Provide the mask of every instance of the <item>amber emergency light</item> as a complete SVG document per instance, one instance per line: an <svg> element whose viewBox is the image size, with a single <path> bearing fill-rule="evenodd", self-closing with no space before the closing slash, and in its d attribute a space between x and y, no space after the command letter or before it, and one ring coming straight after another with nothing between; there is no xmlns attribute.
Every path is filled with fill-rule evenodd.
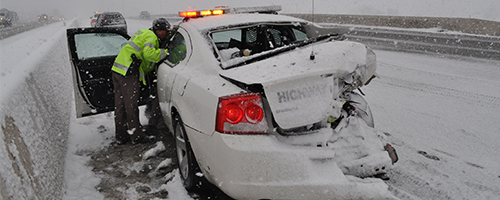
<svg viewBox="0 0 500 200"><path fill-rule="evenodd" d="M226 13L226 11L221 9L213 9L215 10L211 10L193 11L183 11L179 12L179 16L186 18L194 18L206 16L221 15Z"/></svg>

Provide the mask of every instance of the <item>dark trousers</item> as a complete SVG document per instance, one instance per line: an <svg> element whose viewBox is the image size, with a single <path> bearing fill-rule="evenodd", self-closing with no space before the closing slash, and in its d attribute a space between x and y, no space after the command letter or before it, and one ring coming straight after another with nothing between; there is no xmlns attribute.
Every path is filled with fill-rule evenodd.
<svg viewBox="0 0 500 200"><path fill-rule="evenodd" d="M150 100L150 101L147 105L146 110L146 114L149 118L148 126L158 127L159 124L162 123L162 114L159 105L159 100L157 96L155 98Z"/></svg>
<svg viewBox="0 0 500 200"><path fill-rule="evenodd" d="M138 102L140 94L140 84L138 75L130 75L124 76L113 71L112 74L112 78L114 86L115 100L115 119L115 135L117 140L122 141L137 141L145 137L139 119L139 113Z"/></svg>

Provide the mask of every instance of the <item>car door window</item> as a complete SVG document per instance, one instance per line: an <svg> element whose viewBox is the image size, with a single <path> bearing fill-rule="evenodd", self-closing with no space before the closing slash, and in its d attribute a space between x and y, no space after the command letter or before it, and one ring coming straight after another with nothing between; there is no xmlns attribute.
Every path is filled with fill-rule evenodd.
<svg viewBox="0 0 500 200"><path fill-rule="evenodd" d="M179 33L178 32L171 38L170 42L167 47L169 53L167 57L168 64L173 67L186 58L186 53L187 55L186 49L186 45L184 37Z"/></svg>
<svg viewBox="0 0 500 200"><path fill-rule="evenodd" d="M296 41L304 41L308 39L307 35L306 33L295 28L292 28L294 34L296 39Z"/></svg>
<svg viewBox="0 0 500 200"><path fill-rule="evenodd" d="M124 37L118 34L114 33L87 33L75 35L75 40L78 57L81 60L96 58L100 57L117 56L123 46L126 45L127 41Z"/></svg>

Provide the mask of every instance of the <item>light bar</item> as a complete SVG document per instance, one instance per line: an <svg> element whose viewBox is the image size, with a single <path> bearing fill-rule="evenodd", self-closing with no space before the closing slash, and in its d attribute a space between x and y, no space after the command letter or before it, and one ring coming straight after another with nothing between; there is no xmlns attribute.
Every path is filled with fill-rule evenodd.
<svg viewBox="0 0 500 200"><path fill-rule="evenodd" d="M262 6L248 7L244 7L230 8L226 6L218 6L214 9L205 10L199 11L183 11L179 12L179 16L181 17L188 18L194 18L206 16L220 15L224 14L233 13L258 13L277 14L277 12L282 10L281 6L277 5L272 5L274 6Z"/></svg>
<svg viewBox="0 0 500 200"><path fill-rule="evenodd" d="M271 6L263 6L245 7L241 7L231 8L231 13L267 13L272 14L277 13L277 12L282 10L282 7L279 5L273 5Z"/></svg>
<svg viewBox="0 0 500 200"><path fill-rule="evenodd" d="M194 18L206 16L220 15L228 13L225 11L227 10L219 9L213 9L215 10L211 10L193 11L183 11L179 12L179 16L181 17L188 18Z"/></svg>

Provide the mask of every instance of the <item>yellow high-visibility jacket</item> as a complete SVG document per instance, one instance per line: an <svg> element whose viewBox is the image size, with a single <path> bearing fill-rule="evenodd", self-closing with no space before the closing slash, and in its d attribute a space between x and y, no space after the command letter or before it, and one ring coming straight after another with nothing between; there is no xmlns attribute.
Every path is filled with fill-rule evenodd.
<svg viewBox="0 0 500 200"><path fill-rule="evenodd" d="M139 70L139 78L146 86L145 74L153 70L154 68L154 64L164 59L168 53L168 49L159 49L159 39L153 31L148 29L142 29L137 31L134 35L125 46L121 49L112 66L112 70L124 76L126 75L129 68L133 61L131 55L135 54L137 58L142 60Z"/></svg>

